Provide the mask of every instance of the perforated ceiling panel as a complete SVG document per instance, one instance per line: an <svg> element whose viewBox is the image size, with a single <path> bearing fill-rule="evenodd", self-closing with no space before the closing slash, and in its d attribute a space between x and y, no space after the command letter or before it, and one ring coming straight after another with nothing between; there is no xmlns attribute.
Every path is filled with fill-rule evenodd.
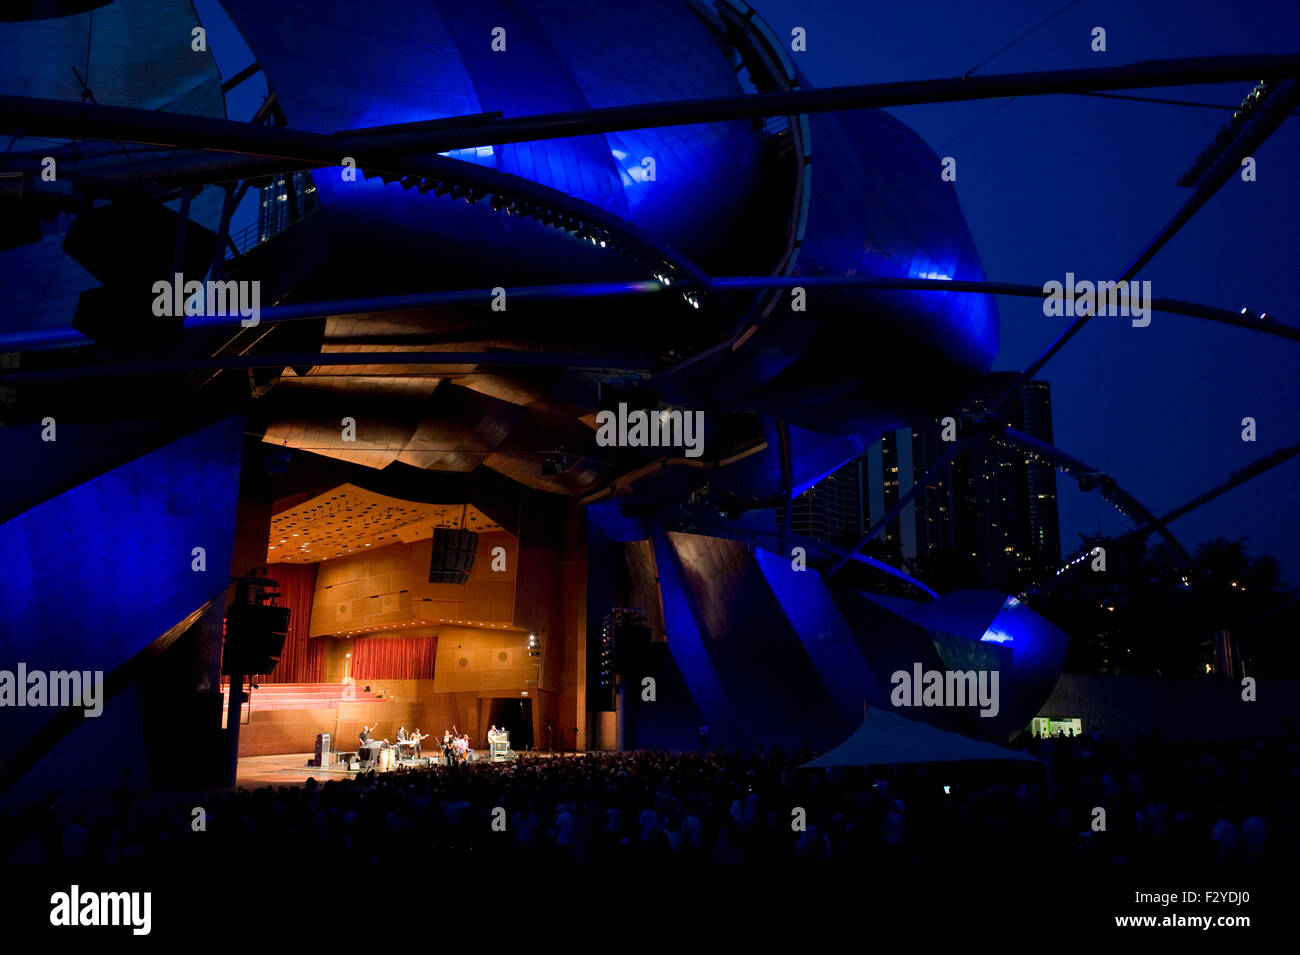
<svg viewBox="0 0 1300 955"><path fill-rule="evenodd" d="M374 493L349 484L345 484L276 514L272 519L268 562L310 563L401 542L410 542L432 537L434 527L461 527L478 532L501 531L501 527L472 505L419 503Z"/></svg>

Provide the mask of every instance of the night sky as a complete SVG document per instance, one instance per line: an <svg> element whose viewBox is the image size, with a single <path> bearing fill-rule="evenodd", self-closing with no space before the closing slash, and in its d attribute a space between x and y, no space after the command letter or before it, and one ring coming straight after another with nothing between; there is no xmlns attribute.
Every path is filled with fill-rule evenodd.
<svg viewBox="0 0 1300 955"><path fill-rule="evenodd" d="M1047 96L891 109L942 155L957 158L957 191L989 279L1039 285L1073 270L1079 279L1111 279L1171 217L1192 192L1174 183L1230 117L1229 112L1073 96ZM1039 375L1052 383L1055 441L1063 450L1111 474L1158 515L1185 502L1264 454L1300 441L1300 344L1180 316L1153 314L1150 326L1138 329L1122 318L1095 317ZM754 5L781 38L798 25L808 30L808 51L793 56L816 86L938 78L962 74L1061 8L1065 1L982 4L955 2L861 4L823 0L755 0ZM1251 307L1295 326L1300 189L1295 158L1300 147L1300 118L1292 118L1256 153L1258 181L1230 180L1138 277L1152 281L1152 294L1227 308ZM1292 53L1300 49L1300 3L1231 5L1197 0L1144 0L1134 3L1083 0L976 71L985 74L1123 65L1144 59L1253 53ZM1189 548L1209 537L1248 538L1251 552L1277 555L1290 582L1300 581L1300 459L1294 459L1177 521L1171 529ZM1046 318L1036 300L999 298L1003 340L995 368L1016 371L1032 360L1070 320ZM1130 522L1064 476L1059 481L1062 550L1072 550L1080 533L1123 532ZM1249 90L1249 83L1136 91L1142 95L1236 106ZM1092 27L1107 30L1107 53L1090 50ZM1257 442L1242 442L1241 418L1256 418Z"/></svg>
<svg viewBox="0 0 1300 955"><path fill-rule="evenodd" d="M958 194L989 279L1040 285L1072 270L1080 280L1112 279L1191 194L1174 183L1230 116L1230 112L1073 96L1048 96L893 109L941 155L956 157ZM1300 344L1189 318L1154 313L1150 326L1136 329L1124 318L1096 317L1040 374L1052 384L1056 443L1074 456L1110 473L1158 515L1178 506L1263 455L1300 440ZM808 51L793 56L817 87L962 75L1063 6L1065 2L933 3L865 3L824 0L756 0L755 6L780 38L799 25L808 31ZM1256 153L1258 181L1231 180L1138 277L1152 281L1152 294L1233 309L1248 306L1295 325L1297 225L1300 220L1300 188L1295 173L1300 121L1293 117ZM1231 5L1203 0L1082 0L980 68L982 74L1124 65L1144 59L1247 53L1290 53L1300 49L1300 4L1283 2ZM1248 538L1251 552L1276 554L1289 581L1300 581L1298 458L1174 523L1173 530L1189 548L1208 537ZM1070 320L1044 317L1039 301L1001 298L1002 344L995 368L1010 371L1026 365ZM1060 479L1061 546L1068 554L1082 533L1119 533L1132 525L1097 496ZM242 44L213 14L216 0L197 0L222 74L228 76L251 61ZM1140 90L1138 94L1236 106L1250 89L1249 84ZM251 116L265 88L260 76L232 94L231 119ZM1090 50L1092 27L1107 30L1107 53ZM1257 420L1257 442L1243 443L1241 419Z"/></svg>

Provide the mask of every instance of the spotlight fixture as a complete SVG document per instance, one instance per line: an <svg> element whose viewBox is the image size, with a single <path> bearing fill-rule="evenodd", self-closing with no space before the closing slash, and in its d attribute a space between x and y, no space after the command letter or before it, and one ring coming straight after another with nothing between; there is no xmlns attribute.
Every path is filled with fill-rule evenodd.
<svg viewBox="0 0 1300 955"><path fill-rule="evenodd" d="M1290 112L1294 96L1296 79L1288 79L1280 82L1260 81L1242 102L1240 110L1234 111L1228 122L1221 128L1212 142L1198 156L1192 165L1177 181L1179 187L1193 187L1199 184L1210 171L1230 159L1233 146L1249 148L1253 135L1258 132L1260 119L1265 123L1276 120L1278 114L1285 115Z"/></svg>

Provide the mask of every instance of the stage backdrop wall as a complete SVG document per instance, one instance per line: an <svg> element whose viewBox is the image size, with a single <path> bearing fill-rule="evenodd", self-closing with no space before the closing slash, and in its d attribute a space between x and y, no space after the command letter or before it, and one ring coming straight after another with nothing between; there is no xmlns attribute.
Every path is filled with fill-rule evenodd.
<svg viewBox="0 0 1300 955"><path fill-rule="evenodd" d="M353 677L358 682L370 679L425 679L433 677L438 638L432 636L398 637L372 636L356 638L353 649Z"/></svg>
<svg viewBox="0 0 1300 955"><path fill-rule="evenodd" d="M390 633L453 621L474 621L482 624L511 625L515 599L515 583L518 554L515 539L502 531L479 534L475 563L466 584L428 583L433 540L391 544L319 563L311 632L312 637L353 635L383 626ZM493 559L493 548L504 548L504 564Z"/></svg>

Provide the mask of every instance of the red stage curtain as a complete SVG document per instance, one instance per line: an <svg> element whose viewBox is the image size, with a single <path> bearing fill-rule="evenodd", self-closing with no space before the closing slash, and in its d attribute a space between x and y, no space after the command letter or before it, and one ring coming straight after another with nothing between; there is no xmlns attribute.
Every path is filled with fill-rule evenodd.
<svg viewBox="0 0 1300 955"><path fill-rule="evenodd" d="M433 677L437 642L436 637L396 637L369 636L357 638L354 643L352 674L357 681L369 679L420 679Z"/></svg>
<svg viewBox="0 0 1300 955"><path fill-rule="evenodd" d="M273 673L256 679L257 683L318 683L322 681L325 639L308 639L317 568L315 564L292 564L282 563L269 566L268 576L279 583L281 595L280 605L291 609L290 626L279 661Z"/></svg>

